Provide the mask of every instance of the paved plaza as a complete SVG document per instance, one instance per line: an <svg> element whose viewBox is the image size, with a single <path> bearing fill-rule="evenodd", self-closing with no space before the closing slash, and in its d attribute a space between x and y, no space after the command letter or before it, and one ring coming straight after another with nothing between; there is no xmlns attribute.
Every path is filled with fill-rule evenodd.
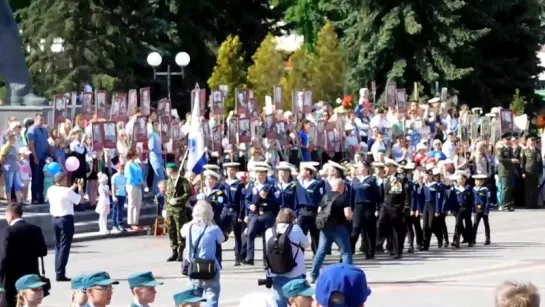
<svg viewBox="0 0 545 307"><path fill-rule="evenodd" d="M356 255L354 262L366 271L373 293L365 306L407 306L476 307L493 306L493 295L495 287L504 280L531 281L545 294L545 211L533 211L522 210L510 213L491 212L492 245L486 247L482 245L484 238L484 229L481 224L477 246L471 249L465 247L458 250L450 249L437 250L434 239L431 251L405 255L402 260L392 260L384 254L373 261L364 260L361 254ZM158 288L157 302L152 306L160 307L173 306L172 294L186 288L188 280L180 275L180 263L165 263L170 251L167 237L143 236L74 243L67 270L69 278L78 274L102 270L109 272L111 276L121 282L115 289L111 307L127 307L131 297L126 279L129 274L140 271L150 270L166 284ZM234 245L231 238L224 246L224 268L221 274L221 285L220 306L235 306L244 294L252 292L268 292L266 288L257 286L257 279L265 277L261 265L233 267L234 254L228 250ZM44 300L43 306L54 307L67 306L71 297L69 283L54 283L52 294ZM53 251L46 259L47 277L54 279L54 264ZM328 263L338 262L339 256L335 253L327 258ZM311 268L312 253L306 252L307 269ZM454 217L448 217L449 231L452 237ZM260 242L255 256L262 256Z"/></svg>

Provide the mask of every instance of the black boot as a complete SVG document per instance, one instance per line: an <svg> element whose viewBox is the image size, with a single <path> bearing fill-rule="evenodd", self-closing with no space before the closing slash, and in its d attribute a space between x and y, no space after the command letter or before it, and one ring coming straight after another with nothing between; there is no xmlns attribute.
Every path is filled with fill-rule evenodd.
<svg viewBox="0 0 545 307"><path fill-rule="evenodd" d="M407 251L409 253L414 253L414 247L412 246L410 246Z"/></svg>
<svg viewBox="0 0 545 307"><path fill-rule="evenodd" d="M176 249L173 249L172 254L167 260L167 262L172 262L177 261L178 257L179 257L178 252Z"/></svg>
<svg viewBox="0 0 545 307"><path fill-rule="evenodd" d="M235 259L234 266L240 266L241 264L240 257L236 257Z"/></svg>
<svg viewBox="0 0 545 307"><path fill-rule="evenodd" d="M488 238L487 238L484 244L485 245L490 245L491 243L490 239Z"/></svg>
<svg viewBox="0 0 545 307"><path fill-rule="evenodd" d="M180 249L178 252L177 258L176 261L179 262L183 262L183 249Z"/></svg>

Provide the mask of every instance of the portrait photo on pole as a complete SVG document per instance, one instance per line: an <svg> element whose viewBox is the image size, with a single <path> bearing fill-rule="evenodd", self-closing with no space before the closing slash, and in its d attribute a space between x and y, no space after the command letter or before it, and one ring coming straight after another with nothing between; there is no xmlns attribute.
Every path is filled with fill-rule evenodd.
<svg viewBox="0 0 545 307"><path fill-rule="evenodd" d="M104 134L104 148L109 149L116 149L117 147L117 135L116 122L114 121L107 121L101 123L103 128Z"/></svg>
<svg viewBox="0 0 545 307"><path fill-rule="evenodd" d="M277 131L275 119L273 114L270 114L265 117L265 121L266 137L269 139L277 138Z"/></svg>
<svg viewBox="0 0 545 307"><path fill-rule="evenodd" d="M241 143L250 143L251 141L251 123L249 118L240 118L238 121L238 142Z"/></svg>
<svg viewBox="0 0 545 307"><path fill-rule="evenodd" d="M125 122L128 121L129 118L127 110L128 100L128 95L125 93L118 93L119 97L119 112L117 121L121 121Z"/></svg>
<svg viewBox="0 0 545 307"><path fill-rule="evenodd" d="M238 125L238 118L236 117L234 117L229 119L227 124L228 128L228 140L229 144L233 144L235 145L239 142L237 141Z"/></svg>
<svg viewBox="0 0 545 307"><path fill-rule="evenodd" d="M138 104L138 92L136 89L132 89L129 91L128 98L127 115L129 118L136 114L136 112Z"/></svg>
<svg viewBox="0 0 545 307"><path fill-rule="evenodd" d="M104 149L103 127L101 122L93 122L91 125L92 136L91 134L92 140L93 150L100 150Z"/></svg>
<svg viewBox="0 0 545 307"><path fill-rule="evenodd" d="M276 110L281 110L282 108L282 87L280 86L274 86L274 90L273 95L274 105Z"/></svg>
<svg viewBox="0 0 545 307"><path fill-rule="evenodd" d="M160 133L161 137L161 142L164 144L169 142L171 137L170 134L170 126L168 118L164 117L161 117L160 120L161 129Z"/></svg>
<svg viewBox="0 0 545 307"><path fill-rule="evenodd" d="M96 93L95 106L95 110L96 118L105 118L106 114L107 96L107 92L102 90L97 90Z"/></svg>
<svg viewBox="0 0 545 307"><path fill-rule="evenodd" d="M165 116L165 112L166 104L167 99L163 98L164 99L160 99L157 104L157 116L160 117Z"/></svg>
<svg viewBox="0 0 545 307"><path fill-rule="evenodd" d="M303 107L303 112L306 113L311 113L312 109L313 102L312 101L312 91L308 90L306 90L305 92L304 90Z"/></svg>
<svg viewBox="0 0 545 307"><path fill-rule="evenodd" d="M223 100L222 90L212 91L212 98L211 111L213 115L223 115L224 111Z"/></svg>
<svg viewBox="0 0 545 307"><path fill-rule="evenodd" d="M93 93L91 92L83 92L82 95L82 114L85 120L90 120L94 114L93 109Z"/></svg>
<svg viewBox="0 0 545 307"><path fill-rule="evenodd" d="M115 93L112 98L112 102L110 112L110 121L114 121L114 122L118 121L120 109L120 97L119 93Z"/></svg>
<svg viewBox="0 0 545 307"><path fill-rule="evenodd" d="M513 114L511 110L502 110L500 111L501 125L501 133L512 132L513 130Z"/></svg>
<svg viewBox="0 0 545 307"><path fill-rule="evenodd" d="M219 85L219 89L221 93L223 101L224 100L228 98L228 92L229 88L228 85Z"/></svg>
<svg viewBox="0 0 545 307"><path fill-rule="evenodd" d="M386 107L391 108L395 107L396 95L396 83L394 82L390 82L387 84L386 91Z"/></svg>
<svg viewBox="0 0 545 307"><path fill-rule="evenodd" d="M277 121L276 126L277 134L277 138L281 146L285 146L288 145L289 142L287 133L286 129L286 125L285 121Z"/></svg>
<svg viewBox="0 0 545 307"><path fill-rule="evenodd" d="M236 113L239 114L247 114L248 112L248 91L245 89L236 89Z"/></svg>
<svg viewBox="0 0 545 307"><path fill-rule="evenodd" d="M60 124L65 122L66 120L66 105L68 100L62 95L59 94L54 97L54 123L56 124Z"/></svg>
<svg viewBox="0 0 545 307"><path fill-rule="evenodd" d="M140 88L140 102L141 103L140 110L140 114L143 116L149 116L151 112L151 89L148 87L144 88Z"/></svg>
<svg viewBox="0 0 545 307"><path fill-rule="evenodd" d="M139 142L146 142L147 140L147 117L145 116L138 116L134 129L135 139Z"/></svg>
<svg viewBox="0 0 545 307"><path fill-rule="evenodd" d="M399 113L406 113L408 110L407 97L406 93L406 89L398 89L396 93L397 102L398 110Z"/></svg>

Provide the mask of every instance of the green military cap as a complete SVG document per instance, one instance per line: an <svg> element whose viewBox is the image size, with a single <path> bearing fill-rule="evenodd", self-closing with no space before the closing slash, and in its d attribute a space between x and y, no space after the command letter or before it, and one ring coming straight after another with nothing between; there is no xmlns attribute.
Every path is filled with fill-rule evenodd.
<svg viewBox="0 0 545 307"><path fill-rule="evenodd" d="M176 164L171 162L172 163L167 163L166 166L167 169L175 169L177 168Z"/></svg>
<svg viewBox="0 0 545 307"><path fill-rule="evenodd" d="M531 133L532 134L528 134L526 137L526 140L530 140L530 139L532 140L537 138L537 136L535 134Z"/></svg>
<svg viewBox="0 0 545 307"><path fill-rule="evenodd" d="M174 301L176 306L186 303L194 303L205 302L206 300L196 293L195 290L191 289L190 290L186 290L175 294L173 296Z"/></svg>
<svg viewBox="0 0 545 307"><path fill-rule="evenodd" d="M128 278L129 287L132 289L139 287L155 287L159 285L163 285L163 283L161 282L156 281L152 273L152 272L147 271L149 272L144 272L132 274Z"/></svg>
<svg viewBox="0 0 545 307"><path fill-rule="evenodd" d="M84 281L84 288L87 289L97 286L107 286L115 284L119 284L119 282L111 279L109 274L105 272L97 272L87 276Z"/></svg>
<svg viewBox="0 0 545 307"><path fill-rule="evenodd" d="M42 281L39 275L35 274L28 274L30 275L25 275L21 277L16 281L15 286L17 292L27 289L34 289L43 287L46 283Z"/></svg>
<svg viewBox="0 0 545 307"><path fill-rule="evenodd" d="M502 136L503 139L510 138L514 135L510 132L505 132Z"/></svg>
<svg viewBox="0 0 545 307"><path fill-rule="evenodd" d="M307 280L303 279L296 279L290 281L283 286L282 290L284 297L288 298L300 296L311 297L315 294L315 290L311 287Z"/></svg>
<svg viewBox="0 0 545 307"><path fill-rule="evenodd" d="M79 275L72 278L71 282L71 286L72 290L83 290L85 289L84 284L85 278L88 276L81 274L83 275Z"/></svg>

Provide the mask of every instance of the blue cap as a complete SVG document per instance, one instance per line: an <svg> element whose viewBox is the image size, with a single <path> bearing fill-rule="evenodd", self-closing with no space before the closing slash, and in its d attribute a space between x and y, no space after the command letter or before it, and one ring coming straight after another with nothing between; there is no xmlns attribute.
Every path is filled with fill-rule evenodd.
<svg viewBox="0 0 545 307"><path fill-rule="evenodd" d="M108 273L104 272L98 272L86 276L84 280L84 288L87 289L97 286L107 286L115 284L119 284L119 282L111 279Z"/></svg>
<svg viewBox="0 0 545 307"><path fill-rule="evenodd" d="M85 290L84 283L87 276L82 274L83 275L79 275L72 278L71 282L71 286L72 290Z"/></svg>
<svg viewBox="0 0 545 307"><path fill-rule="evenodd" d="M17 292L27 289L34 289L38 288L43 287L46 283L42 281L39 275L35 274L28 274L30 275L25 275L21 277L16 281L15 286Z"/></svg>
<svg viewBox="0 0 545 307"><path fill-rule="evenodd" d="M345 307L353 307L360 306L365 303L368 297L371 293L371 289L368 287L365 273L360 269L354 265L340 264L335 264L324 267L316 283L316 299L319 304L323 306L328 306L331 295L336 292L343 294L345 298Z"/></svg>
<svg viewBox="0 0 545 307"><path fill-rule="evenodd" d="M300 296L308 297L312 297L315 293L314 289L310 285L306 279L296 279L290 281L283 286L282 290L284 297L288 298Z"/></svg>
<svg viewBox="0 0 545 307"><path fill-rule="evenodd" d="M159 285L162 285L164 283L156 281L152 273L152 272L147 271L149 272L136 273L129 276L128 279L129 287L132 289L139 287L155 287Z"/></svg>
<svg viewBox="0 0 545 307"><path fill-rule="evenodd" d="M202 296L197 294L194 289L190 289L174 294L173 297L176 306L186 303L193 303L204 302L207 300L202 298Z"/></svg>

